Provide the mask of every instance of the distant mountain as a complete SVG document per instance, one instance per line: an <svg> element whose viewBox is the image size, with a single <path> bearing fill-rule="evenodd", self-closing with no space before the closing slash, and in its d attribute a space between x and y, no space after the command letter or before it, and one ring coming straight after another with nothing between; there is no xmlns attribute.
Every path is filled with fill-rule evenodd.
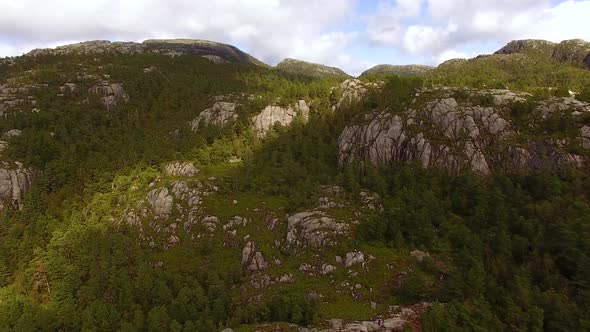
<svg viewBox="0 0 590 332"><path fill-rule="evenodd" d="M362 73L360 77L366 76L373 75L394 74L392 75L404 76L415 75L420 76L425 74L435 68L434 67L423 65L397 65L381 64L383 65L378 65L371 68Z"/></svg>
<svg viewBox="0 0 590 332"><path fill-rule="evenodd" d="M545 56L550 57L562 63L570 63L579 66L590 68L590 43L580 39L566 40L559 43L554 43L549 41L528 39L529 40L513 40L494 54L523 54L531 56Z"/></svg>
<svg viewBox="0 0 590 332"><path fill-rule="evenodd" d="M234 46L221 43L204 40L180 39L155 39L153 40L147 40L142 43L128 42L113 42L100 40L83 42L69 45L62 46L52 49L37 49L32 51L27 54L28 56L76 54L136 54L145 53L164 54L173 56L180 55L192 55L204 57L215 63L222 63L226 62L235 63L248 63L260 66L268 66L259 60L244 52Z"/></svg>
<svg viewBox="0 0 590 332"><path fill-rule="evenodd" d="M320 78L325 77L351 77L342 70L338 68L294 59L288 58L279 63L275 68L279 70L285 72Z"/></svg>

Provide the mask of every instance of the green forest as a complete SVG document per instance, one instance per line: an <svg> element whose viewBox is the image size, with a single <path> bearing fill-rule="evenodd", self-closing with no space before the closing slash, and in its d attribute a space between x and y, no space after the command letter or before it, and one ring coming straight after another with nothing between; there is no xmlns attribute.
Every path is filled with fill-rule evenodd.
<svg viewBox="0 0 590 332"><path fill-rule="evenodd" d="M0 81L23 85L48 84L34 93L37 111L4 113L0 133L19 128L23 135L11 139L1 158L5 161L18 161L35 170L35 179L21 209L7 209L0 217L0 331L219 331L228 327L238 331L253 331L261 323L322 327L329 318L363 320L384 313L390 305L407 306L426 301L431 305L408 330L445 331L590 331L590 179L587 169L548 169L482 176L467 170L459 174L402 163L382 167L357 163L342 166L338 161L338 137L344 128L374 110L400 111L410 104L418 88L437 86L509 89L531 93L534 100L563 94L564 89L578 90L577 100L590 102L590 71L545 60L520 59L497 63L494 57L472 60L461 66L444 65L423 77L380 76L364 78L364 83L381 82L362 102L348 104L336 111L331 108L338 102L342 77L315 78L246 64L231 63L214 65L201 57L152 55L73 55L18 57L13 64L0 63ZM207 213L225 220L238 215L251 219L247 234L255 238L266 258L279 257L283 264L271 267L269 273L296 275L296 281L257 292L249 286L251 278L239 263L243 247L226 247L220 230L210 238L191 239L183 232L177 246L166 250L141 242L137 230L119 222L153 184L178 180L161 172L165 164L176 160L191 161L200 171L195 181L215 181L216 194L202 198ZM293 253L273 245L286 234L286 216L313 208L325 186L342 186L347 203L329 212L342 219L357 218L349 236L332 249ZM376 257L375 264L390 261L408 273L403 277L376 265L352 281L369 290L359 299L333 289L349 277L344 267L330 277L306 277L299 268L302 262L359 249ZM269 104L288 106L303 99L311 106L309 122L295 120L290 127L276 126L261 140L247 121ZM222 128L206 127L193 132L187 124L222 94L240 101L237 120ZM97 78L122 84L130 99L107 113L96 96L87 97L87 91ZM565 117L549 119L539 136L566 135L589 119ZM358 196L367 190L380 196L383 208L365 212ZM265 209L277 215L283 225L272 232L261 226L267 221L253 210ZM523 104L511 105L515 121L529 123L530 107ZM79 88L56 98L60 85L75 82ZM408 255L415 249L430 254L420 262ZM325 301L307 296L311 289L324 291ZM490 103L482 96L480 104Z"/></svg>

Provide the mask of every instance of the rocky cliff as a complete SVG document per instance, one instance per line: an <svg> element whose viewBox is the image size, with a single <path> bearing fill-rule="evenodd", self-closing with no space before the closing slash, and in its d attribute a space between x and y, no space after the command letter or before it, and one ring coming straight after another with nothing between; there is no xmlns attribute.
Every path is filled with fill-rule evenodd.
<svg viewBox="0 0 590 332"><path fill-rule="evenodd" d="M584 66L589 69L590 67L586 59L590 56L590 43L579 39L575 39L573 40L566 40L559 43L555 43L543 40L520 40L512 41L495 53L496 54L515 54L538 55L551 57L560 62L573 64L577 66Z"/></svg>
<svg viewBox="0 0 590 332"><path fill-rule="evenodd" d="M533 134L532 127L541 127L554 116L578 116L590 113L590 105L570 98L554 98L534 104L532 112L534 119L524 127L517 123L512 111L517 103L527 103L528 95L504 90L468 91L448 89L423 89L418 95L423 94L404 110L380 110L360 116L353 124L346 127L338 139L340 165L355 161L368 162L382 167L397 163L416 163L425 168L436 168L445 169L454 174L467 170L486 175L495 172L511 172L532 169L571 167L585 167L588 158L569 151L570 146L584 144L582 138L587 128L580 124L574 137L551 138L544 134ZM489 104L482 105L482 96Z"/></svg>
<svg viewBox="0 0 590 332"><path fill-rule="evenodd" d="M127 42L91 41L62 46L52 49L37 49L32 51L27 54L28 56L51 55L78 54L139 54L143 53L162 54L173 56L182 55L188 55L201 56L215 63L229 62L236 63L244 63L262 66L267 66L267 65L248 54L231 45L203 40L179 39L161 39L159 40L147 40L142 43Z"/></svg>

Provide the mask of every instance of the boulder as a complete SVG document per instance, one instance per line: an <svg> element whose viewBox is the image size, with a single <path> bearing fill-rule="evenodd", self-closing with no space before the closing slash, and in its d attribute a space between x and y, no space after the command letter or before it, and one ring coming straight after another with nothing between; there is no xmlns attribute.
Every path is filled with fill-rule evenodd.
<svg viewBox="0 0 590 332"><path fill-rule="evenodd" d="M12 129L4 133L3 138L8 139L10 139L21 136L22 135L22 131L18 129Z"/></svg>
<svg viewBox="0 0 590 332"><path fill-rule="evenodd" d="M306 211L288 217L288 230L286 242L288 247L292 248L297 247L308 247L314 249L319 249L325 246L334 246L339 238L346 235L350 232L350 227L347 223L340 221L328 216L325 212L319 211Z"/></svg>
<svg viewBox="0 0 590 332"><path fill-rule="evenodd" d="M322 275L326 275L331 274L336 270L336 267L330 264L324 263L322 266L321 271L322 269Z"/></svg>
<svg viewBox="0 0 590 332"><path fill-rule="evenodd" d="M147 200L150 205L152 213L157 217L166 217L170 215L172 211L173 203L173 197L169 193L168 188L164 187L162 188L154 189L147 194Z"/></svg>
<svg viewBox="0 0 590 332"><path fill-rule="evenodd" d="M244 247L242 251L242 256L241 263L243 268L249 272L253 273L261 271L265 269L270 265L266 262L262 253L256 250L256 244L253 242L248 242Z"/></svg>
<svg viewBox="0 0 590 332"><path fill-rule="evenodd" d="M349 267L351 267L355 265L362 264L365 262L364 254L361 252L357 250L357 251L347 253L344 262L344 266L348 268Z"/></svg>
<svg viewBox="0 0 590 332"><path fill-rule="evenodd" d="M193 163L189 162L173 162L165 165L165 173L170 176L183 177L192 177L199 173L199 170L195 167Z"/></svg>
<svg viewBox="0 0 590 332"><path fill-rule="evenodd" d="M229 122L234 121L238 118L237 109L237 104L228 102L216 102L212 107L201 112L190 124L193 131L197 131L200 127L205 126L213 126L222 127Z"/></svg>
<svg viewBox="0 0 590 332"><path fill-rule="evenodd" d="M300 116L304 122L308 122L310 109L304 100L301 100L294 105L286 107L276 106L268 106L265 108L257 115L252 118L253 126L258 138L264 138L273 125L278 124L283 126L287 126L293 122L297 116Z"/></svg>

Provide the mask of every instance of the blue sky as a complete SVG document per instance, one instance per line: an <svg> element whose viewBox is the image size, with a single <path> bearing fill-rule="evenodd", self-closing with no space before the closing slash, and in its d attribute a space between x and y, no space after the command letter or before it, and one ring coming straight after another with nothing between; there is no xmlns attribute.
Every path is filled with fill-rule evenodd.
<svg viewBox="0 0 590 332"><path fill-rule="evenodd" d="M90 2L75 0L1 0L0 5L0 56L19 55L32 49L98 39L126 41L140 41L150 38L185 38L206 39L234 44L267 63L274 64L286 57L290 57L337 66L355 75L371 66L382 63L399 64L417 63L434 65L453 57L470 57L495 51L512 39L536 38L554 41L577 38L590 40L590 31L585 23L590 14L590 0L348 0L112 0L94 0Z"/></svg>

